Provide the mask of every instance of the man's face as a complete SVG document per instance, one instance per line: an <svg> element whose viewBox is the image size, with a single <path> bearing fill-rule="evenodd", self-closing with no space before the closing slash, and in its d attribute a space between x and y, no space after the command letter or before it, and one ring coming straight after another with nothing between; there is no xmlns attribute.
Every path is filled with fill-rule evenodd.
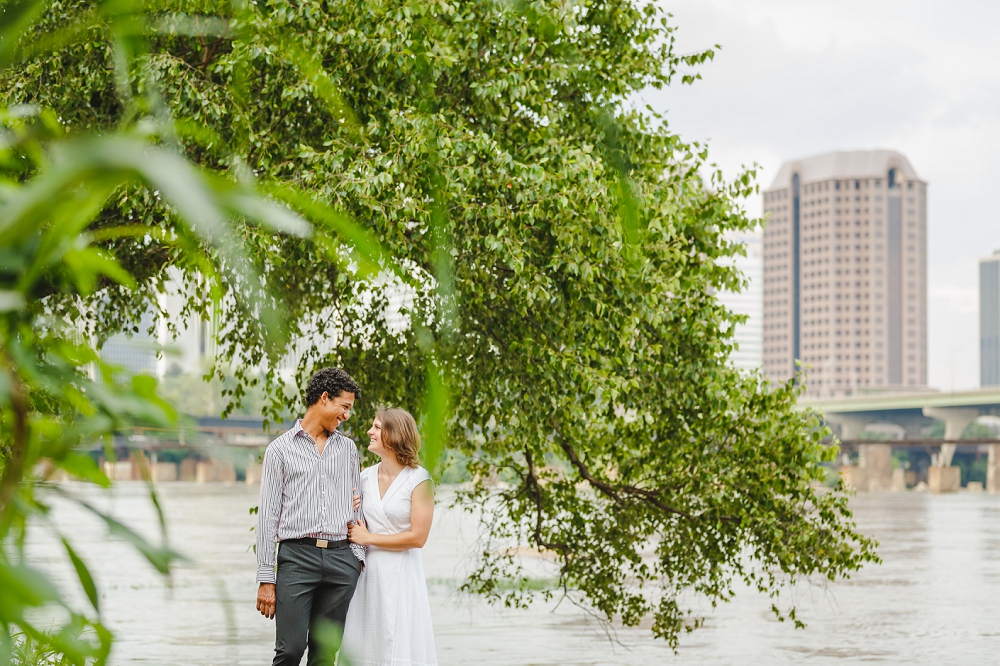
<svg viewBox="0 0 1000 666"><path fill-rule="evenodd" d="M337 397L331 398L327 392L324 392L318 403L321 408L321 417L323 427L329 432L333 432L342 423L349 419L355 399L355 394L350 392L341 392Z"/></svg>

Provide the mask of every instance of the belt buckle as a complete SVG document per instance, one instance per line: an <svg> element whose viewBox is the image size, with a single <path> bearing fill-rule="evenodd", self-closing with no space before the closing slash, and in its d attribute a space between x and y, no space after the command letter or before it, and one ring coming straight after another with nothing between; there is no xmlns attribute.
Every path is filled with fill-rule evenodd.
<svg viewBox="0 0 1000 666"><path fill-rule="evenodd" d="M323 539L316 539L316 546L320 548L324 548L324 549L328 547L328 541Z"/></svg>

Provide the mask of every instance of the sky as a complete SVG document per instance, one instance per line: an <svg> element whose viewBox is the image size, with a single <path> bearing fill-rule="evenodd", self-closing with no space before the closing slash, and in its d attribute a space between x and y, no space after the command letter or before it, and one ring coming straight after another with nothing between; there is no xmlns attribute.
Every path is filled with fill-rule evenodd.
<svg viewBox="0 0 1000 666"><path fill-rule="evenodd" d="M662 7L673 15L678 53L695 52L721 44L715 60L699 68L703 79L690 85L643 93L641 100L666 115L668 124L687 141L708 141L710 159L732 176L744 165L760 165L759 184L768 188L783 161L836 150L891 149L903 153L928 185L928 384L942 390L963 390L979 386L978 259L1000 248L1000 200L995 182L1000 174L1000 29L1000 3L993 0L836 0L659 0ZM761 214L760 198L746 201L748 213Z"/></svg>

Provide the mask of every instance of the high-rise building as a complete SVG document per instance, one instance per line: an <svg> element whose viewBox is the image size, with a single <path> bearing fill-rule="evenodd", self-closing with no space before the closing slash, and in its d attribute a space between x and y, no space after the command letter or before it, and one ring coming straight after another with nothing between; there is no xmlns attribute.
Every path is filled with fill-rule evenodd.
<svg viewBox="0 0 1000 666"><path fill-rule="evenodd" d="M144 313L138 324L138 333L119 333L112 336L105 342L101 349L101 357L105 362L122 369L131 374L156 374L157 366L157 339L148 332L153 323L153 313Z"/></svg>
<svg viewBox="0 0 1000 666"><path fill-rule="evenodd" d="M1000 386L1000 249L990 257L981 259L979 269L980 281L980 386Z"/></svg>
<svg viewBox="0 0 1000 666"><path fill-rule="evenodd" d="M217 315L213 311L206 320L191 314L186 320L181 317L186 300L180 278L169 280L164 291L160 296L159 306L166 314L166 318L159 319L154 327L155 314L152 309L143 313L134 333L118 333L108 338L101 348L101 356L104 361L120 368L131 374L145 373L162 377L168 374L194 372L203 374L215 358L218 327Z"/></svg>
<svg viewBox="0 0 1000 666"><path fill-rule="evenodd" d="M892 150L829 153L785 163L763 198L764 214L770 218L764 233L764 371L774 380L783 381L793 376L800 362L809 395L841 396L867 390L911 389L927 385L926 216L927 187L904 156Z"/></svg>
<svg viewBox="0 0 1000 666"><path fill-rule="evenodd" d="M736 258L735 265L749 282L741 292L719 292L719 299L727 308L736 313L747 316L747 320L736 328L735 337L738 348L732 355L731 361L736 367L747 370L761 369L762 363L763 297L763 267L761 235L759 231L734 234L733 239L743 244L747 256Z"/></svg>

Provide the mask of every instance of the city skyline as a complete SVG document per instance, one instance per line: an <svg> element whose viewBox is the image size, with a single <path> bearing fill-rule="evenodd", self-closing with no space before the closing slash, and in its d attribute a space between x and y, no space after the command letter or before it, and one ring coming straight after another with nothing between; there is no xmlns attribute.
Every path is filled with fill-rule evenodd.
<svg viewBox="0 0 1000 666"><path fill-rule="evenodd" d="M707 142L711 159L733 178L743 165L760 164L756 180L765 189L786 159L832 151L891 147L907 156L931 185L928 201L928 385L945 391L979 387L978 258L1000 247L1000 225L996 224L991 194L1000 142L1000 72L991 66L1000 55L1000 44L991 38L992 26L1000 23L1000 5L969 1L918 5L902 2L863 3L855 0L791 4L772 0L680 0L662 5L674 15L678 53L688 53L722 44L713 61L696 69L704 77L692 85L645 92L635 104L650 104L684 140ZM745 201L745 209L755 217L762 211L760 196Z"/></svg>

